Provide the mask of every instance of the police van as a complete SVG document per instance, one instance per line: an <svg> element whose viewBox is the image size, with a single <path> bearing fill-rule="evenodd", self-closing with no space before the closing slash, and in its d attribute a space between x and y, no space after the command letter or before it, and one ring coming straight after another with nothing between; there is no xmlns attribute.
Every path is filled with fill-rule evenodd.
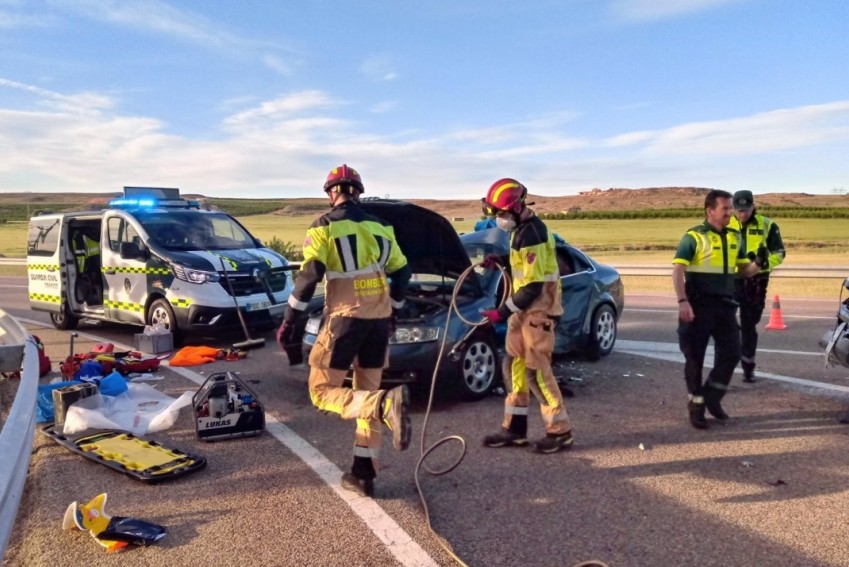
<svg viewBox="0 0 849 567"><path fill-rule="evenodd" d="M238 308L250 327L270 328L279 321L292 288L291 266L283 256L266 247L231 216L222 212L201 210L198 203L181 198L178 189L125 187L123 197L111 201L105 210L41 215L30 218L27 248L28 289L31 309L49 313L54 326L59 329L73 329L82 318L139 325L160 324L171 330L177 341L182 334L216 335L241 329Z"/></svg>

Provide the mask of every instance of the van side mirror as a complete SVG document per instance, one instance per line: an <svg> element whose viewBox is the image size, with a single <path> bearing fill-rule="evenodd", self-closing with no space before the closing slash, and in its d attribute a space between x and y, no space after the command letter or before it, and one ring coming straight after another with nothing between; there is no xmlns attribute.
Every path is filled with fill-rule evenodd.
<svg viewBox="0 0 849 567"><path fill-rule="evenodd" d="M132 259L145 260L147 257L147 251L142 249L134 242L121 242L119 253L122 259Z"/></svg>

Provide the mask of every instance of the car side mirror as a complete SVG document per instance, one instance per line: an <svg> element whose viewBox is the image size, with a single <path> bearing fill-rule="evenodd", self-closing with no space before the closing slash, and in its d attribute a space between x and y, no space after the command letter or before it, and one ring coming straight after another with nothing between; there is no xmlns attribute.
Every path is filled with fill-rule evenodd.
<svg viewBox="0 0 849 567"><path fill-rule="evenodd" d="M146 249L142 249L134 242L121 242L119 253L122 259L131 259L145 260L147 257L147 253Z"/></svg>

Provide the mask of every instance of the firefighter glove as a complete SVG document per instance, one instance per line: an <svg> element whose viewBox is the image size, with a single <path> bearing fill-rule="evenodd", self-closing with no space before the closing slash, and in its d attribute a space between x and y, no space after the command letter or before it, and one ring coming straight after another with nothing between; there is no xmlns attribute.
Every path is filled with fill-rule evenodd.
<svg viewBox="0 0 849 567"><path fill-rule="evenodd" d="M491 309L487 310L482 310L481 313L491 324L497 324L503 320L498 310L496 309Z"/></svg>
<svg viewBox="0 0 849 567"><path fill-rule="evenodd" d="M289 359L290 365L295 365L303 362L303 356L301 348L301 343L304 332L303 327L299 332L294 323L284 321L277 332L276 339L281 349L285 351Z"/></svg>

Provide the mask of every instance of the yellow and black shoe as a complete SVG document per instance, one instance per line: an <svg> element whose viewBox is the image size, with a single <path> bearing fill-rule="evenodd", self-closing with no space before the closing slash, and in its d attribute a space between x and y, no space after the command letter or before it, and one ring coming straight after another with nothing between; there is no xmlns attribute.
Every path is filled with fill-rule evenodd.
<svg viewBox="0 0 849 567"><path fill-rule="evenodd" d="M410 443L411 437L411 421L409 415L409 410L410 398L409 391L406 385L401 385L385 392L381 404L381 420L393 432L393 446L398 450L402 451L407 449Z"/></svg>

